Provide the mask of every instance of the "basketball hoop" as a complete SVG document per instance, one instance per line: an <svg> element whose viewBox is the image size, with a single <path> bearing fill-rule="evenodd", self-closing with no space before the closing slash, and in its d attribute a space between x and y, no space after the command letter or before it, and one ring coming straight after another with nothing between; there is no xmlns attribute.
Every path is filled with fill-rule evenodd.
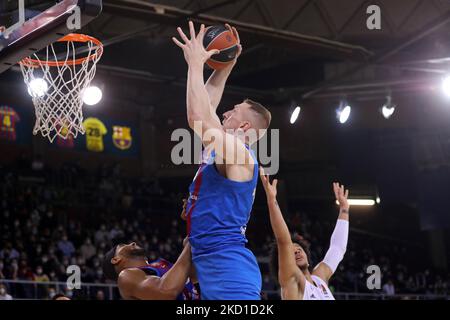
<svg viewBox="0 0 450 320"><path fill-rule="evenodd" d="M80 34L68 34L43 50L41 59L36 52L32 57L25 58L19 62L28 91L32 98L35 109L36 120L33 132L36 136L39 131L52 142L58 136L65 140L70 136L76 137L78 133L84 134L82 104L83 106L83 92L90 84L96 72L96 65L103 53L103 44L94 37ZM86 46L87 55L77 59L77 48L81 45ZM56 47L61 47L66 51L62 56L56 52Z"/></svg>

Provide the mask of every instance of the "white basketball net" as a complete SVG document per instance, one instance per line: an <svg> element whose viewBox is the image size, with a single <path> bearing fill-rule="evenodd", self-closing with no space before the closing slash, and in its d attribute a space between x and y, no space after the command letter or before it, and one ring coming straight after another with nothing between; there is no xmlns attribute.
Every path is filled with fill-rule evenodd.
<svg viewBox="0 0 450 320"><path fill-rule="evenodd" d="M62 58L55 51L54 44L49 45L45 50L45 57L40 58L35 53L31 58L36 61L31 65L26 58L19 63L24 77L24 81L32 98L35 109L36 120L33 132L36 136L39 131L52 142L58 136L65 140L70 136L76 138L78 133L84 134L82 104L83 106L83 92L90 84L96 72L96 65L101 57L103 51L102 47L91 41L85 43L88 58L81 63L76 64L76 42L69 41L65 42L59 42L59 46L67 45L67 51ZM51 63L56 61L56 65Z"/></svg>

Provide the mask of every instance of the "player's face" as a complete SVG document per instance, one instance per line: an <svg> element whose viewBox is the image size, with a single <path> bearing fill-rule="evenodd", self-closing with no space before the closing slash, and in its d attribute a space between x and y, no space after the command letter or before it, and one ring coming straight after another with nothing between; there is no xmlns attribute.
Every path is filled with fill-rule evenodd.
<svg viewBox="0 0 450 320"><path fill-rule="evenodd" d="M125 258L138 257L144 257L146 256L145 251L142 247L138 246L135 242L132 242L128 244L119 244L117 247L116 252L116 256L127 257Z"/></svg>
<svg viewBox="0 0 450 320"><path fill-rule="evenodd" d="M246 120L246 116L249 111L250 105L244 102L243 103L235 105L232 109L228 111L223 114L223 119L222 124L224 129L231 129L235 130L241 127Z"/></svg>
<svg viewBox="0 0 450 320"><path fill-rule="evenodd" d="M307 256L305 252L301 246L295 243L293 245L293 249L297 266L301 269L307 267L309 264Z"/></svg>

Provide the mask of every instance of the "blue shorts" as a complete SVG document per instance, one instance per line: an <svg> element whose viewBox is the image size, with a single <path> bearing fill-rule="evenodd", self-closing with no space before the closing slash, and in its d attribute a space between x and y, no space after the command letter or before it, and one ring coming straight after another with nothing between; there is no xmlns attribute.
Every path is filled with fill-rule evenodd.
<svg viewBox="0 0 450 320"><path fill-rule="evenodd" d="M226 246L228 247L218 249L214 252L198 254L193 255L192 259L196 270L200 286L201 296L201 300L261 300L261 285L262 281L261 274L256 258L251 251L243 246Z"/></svg>

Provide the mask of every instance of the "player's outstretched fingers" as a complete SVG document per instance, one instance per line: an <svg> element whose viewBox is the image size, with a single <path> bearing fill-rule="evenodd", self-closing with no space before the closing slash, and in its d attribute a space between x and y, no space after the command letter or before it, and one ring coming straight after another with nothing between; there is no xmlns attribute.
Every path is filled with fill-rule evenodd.
<svg viewBox="0 0 450 320"><path fill-rule="evenodd" d="M272 183L272 185L276 190L277 187L278 179L274 179Z"/></svg>
<svg viewBox="0 0 450 320"><path fill-rule="evenodd" d="M259 171L260 177L264 185L267 179L266 174L265 176L264 170L261 166L259 169Z"/></svg>
<svg viewBox="0 0 450 320"><path fill-rule="evenodd" d="M199 32L197 36L197 39L202 42L203 42L203 40L205 32L205 25L203 24L201 24Z"/></svg>
<svg viewBox="0 0 450 320"><path fill-rule="evenodd" d="M185 45L180 42L177 38L173 37L172 38L173 42L179 47L183 49L185 46Z"/></svg>
<svg viewBox="0 0 450 320"><path fill-rule="evenodd" d="M191 40L195 39L196 38L195 29L194 25L192 21L189 21L189 27Z"/></svg>
<svg viewBox="0 0 450 320"><path fill-rule="evenodd" d="M181 38L185 43L185 44L189 43L189 40L183 31L180 27L177 27L177 30Z"/></svg>

